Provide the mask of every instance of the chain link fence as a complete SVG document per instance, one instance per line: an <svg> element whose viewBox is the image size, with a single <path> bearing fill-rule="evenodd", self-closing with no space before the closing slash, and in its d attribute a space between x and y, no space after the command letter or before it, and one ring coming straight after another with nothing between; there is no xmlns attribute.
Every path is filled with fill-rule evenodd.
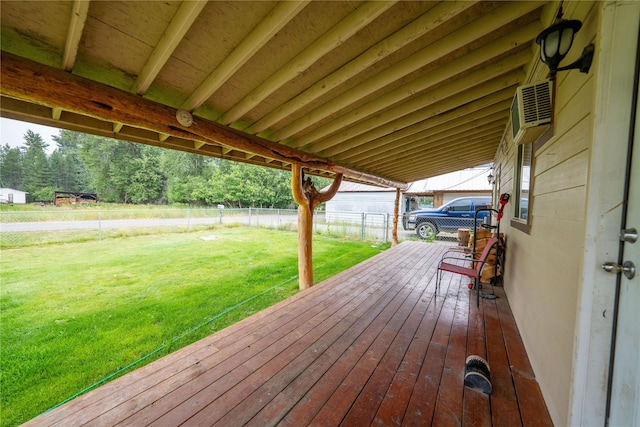
<svg viewBox="0 0 640 427"><path fill-rule="evenodd" d="M4 211L0 212L0 248L4 249L53 243L74 242L150 234L191 232L216 228L221 225L228 226L254 226L293 231L297 231L297 209L278 209L256 208L242 209L202 208L174 209L170 208L117 210L99 209L83 210ZM383 242L390 242L393 224L393 216L389 214L375 213L331 212L317 211L314 215L314 230L316 234ZM405 237L415 235L411 232L404 232ZM403 232L399 224L399 233Z"/></svg>
<svg viewBox="0 0 640 427"><path fill-rule="evenodd" d="M433 216L417 216L410 213L405 213L402 218L403 228L408 231L423 239L430 240L458 240L461 234L466 236L474 231L474 218L473 214L467 214L457 217ZM478 229L489 226L492 222L491 216L484 214L476 219L475 228ZM495 227L488 227L491 229L497 228Z"/></svg>

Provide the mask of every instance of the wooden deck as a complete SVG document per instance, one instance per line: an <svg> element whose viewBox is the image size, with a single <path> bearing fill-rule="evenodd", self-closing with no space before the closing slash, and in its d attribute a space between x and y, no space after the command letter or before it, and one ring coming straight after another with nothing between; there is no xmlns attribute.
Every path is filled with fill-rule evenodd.
<svg viewBox="0 0 640 427"><path fill-rule="evenodd" d="M198 342L103 386L31 421L27 425L173 426L178 425L214 425L227 426L250 425L331 426L396 425L541 426L552 425L502 288L494 288L497 300L481 300L480 310L462 278L446 273L438 293L434 294L437 262L449 245L405 242L314 287ZM465 358L470 354L485 356L491 366L492 396L463 387Z"/></svg>

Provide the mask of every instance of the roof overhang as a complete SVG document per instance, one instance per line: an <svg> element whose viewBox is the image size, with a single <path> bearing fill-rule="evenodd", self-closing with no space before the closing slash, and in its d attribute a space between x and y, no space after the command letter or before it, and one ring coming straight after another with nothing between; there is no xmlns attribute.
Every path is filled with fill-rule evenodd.
<svg viewBox="0 0 640 427"><path fill-rule="evenodd" d="M507 124L510 101L534 59L534 39L543 27L540 20L545 2L393 2L273 2L33 1L2 3L2 61L0 113L4 117L286 170L298 163L314 174L328 176L343 172L347 179L402 188L409 182L493 161ZM193 124L184 127L176 118L178 109L192 113Z"/></svg>

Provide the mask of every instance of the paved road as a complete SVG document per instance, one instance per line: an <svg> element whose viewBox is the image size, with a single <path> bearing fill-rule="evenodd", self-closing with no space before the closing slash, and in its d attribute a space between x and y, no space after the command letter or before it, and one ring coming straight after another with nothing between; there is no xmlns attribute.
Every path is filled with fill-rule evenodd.
<svg viewBox="0 0 640 427"><path fill-rule="evenodd" d="M88 230L128 228L158 227L204 225L213 225L221 223L237 223L251 225L267 225L276 226L297 221L297 215L263 215L255 216L231 216L200 218L152 219L126 220L107 220L67 221L29 222L0 223L0 232L27 232L73 230ZM415 232L403 230L400 226L398 233L399 238L404 239L415 236ZM379 231L380 237L384 237L384 229L367 229L368 236L374 230ZM359 235L360 225L354 225L353 235ZM391 238L390 230L387 237Z"/></svg>

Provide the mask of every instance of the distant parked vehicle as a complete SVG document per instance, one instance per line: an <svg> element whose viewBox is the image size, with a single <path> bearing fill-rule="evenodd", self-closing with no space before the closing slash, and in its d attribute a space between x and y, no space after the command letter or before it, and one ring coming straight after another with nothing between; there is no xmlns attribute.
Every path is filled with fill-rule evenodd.
<svg viewBox="0 0 640 427"><path fill-rule="evenodd" d="M415 230L417 235L422 239L434 239L436 235L442 231L454 232L461 228L473 228L474 216L477 209L485 209L491 207L492 201L491 197L482 196L484 197L464 197L455 199L444 205L438 208L418 210L403 214L403 228L406 230ZM488 211L478 213L478 223L482 223L489 215Z"/></svg>

